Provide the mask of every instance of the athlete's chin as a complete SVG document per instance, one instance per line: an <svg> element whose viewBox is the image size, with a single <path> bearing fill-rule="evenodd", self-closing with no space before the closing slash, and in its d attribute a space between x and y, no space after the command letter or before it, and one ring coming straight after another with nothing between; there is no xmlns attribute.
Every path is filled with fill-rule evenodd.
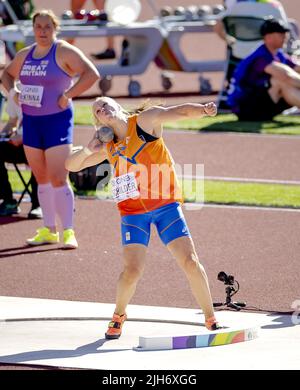
<svg viewBox="0 0 300 390"><path fill-rule="evenodd" d="M52 43L50 39L49 41L49 38L40 37L37 41L40 45L44 46L51 45Z"/></svg>

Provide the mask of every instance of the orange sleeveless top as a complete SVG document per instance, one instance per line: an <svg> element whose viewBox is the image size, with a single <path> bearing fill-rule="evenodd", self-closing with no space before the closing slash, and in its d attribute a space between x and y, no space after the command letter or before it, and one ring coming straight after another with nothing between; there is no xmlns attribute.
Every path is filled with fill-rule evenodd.
<svg viewBox="0 0 300 390"><path fill-rule="evenodd" d="M118 207L121 215L136 214L148 212L156 209L175 201L182 202L182 196L174 168L174 162L164 142L162 136L153 142L146 142L138 136L136 128L137 120L137 115L133 115L128 118L128 126L126 136L122 141L115 143L112 141L107 144L107 151L109 162L113 167L114 177L111 182L114 200L118 203Z"/></svg>

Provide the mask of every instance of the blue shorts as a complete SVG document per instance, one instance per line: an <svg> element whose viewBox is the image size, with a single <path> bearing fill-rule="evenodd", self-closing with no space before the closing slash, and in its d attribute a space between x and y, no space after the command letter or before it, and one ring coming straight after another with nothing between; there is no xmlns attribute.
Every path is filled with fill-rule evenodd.
<svg viewBox="0 0 300 390"><path fill-rule="evenodd" d="M122 217L121 222L122 244L125 246L131 244L141 244L147 246L150 240L151 226L152 222L156 226L158 234L163 243L166 245L175 239L184 236L191 236L188 228L180 205L177 201L150 212L139 214L127 215Z"/></svg>
<svg viewBox="0 0 300 390"><path fill-rule="evenodd" d="M71 107L61 112L49 115L34 116L23 114L23 143L24 145L44 150L52 147L65 144L71 144L73 141L73 126L74 128L73 119L73 108Z"/></svg>

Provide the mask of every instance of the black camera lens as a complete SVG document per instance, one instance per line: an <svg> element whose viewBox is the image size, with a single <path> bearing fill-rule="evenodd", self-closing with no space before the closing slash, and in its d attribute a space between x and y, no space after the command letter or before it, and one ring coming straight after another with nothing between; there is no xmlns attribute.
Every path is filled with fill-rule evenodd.
<svg viewBox="0 0 300 390"><path fill-rule="evenodd" d="M219 272L219 273L217 277L218 280L223 282L224 284L229 285L233 285L234 283L234 276L232 275L228 275L224 272L223 271Z"/></svg>
<svg viewBox="0 0 300 390"><path fill-rule="evenodd" d="M226 273L222 271L221 273L220 271L217 277L217 279L223 282L225 282L227 278L227 277Z"/></svg>
<svg viewBox="0 0 300 390"><path fill-rule="evenodd" d="M234 277L232 275L228 275L228 284L232 285L234 282Z"/></svg>

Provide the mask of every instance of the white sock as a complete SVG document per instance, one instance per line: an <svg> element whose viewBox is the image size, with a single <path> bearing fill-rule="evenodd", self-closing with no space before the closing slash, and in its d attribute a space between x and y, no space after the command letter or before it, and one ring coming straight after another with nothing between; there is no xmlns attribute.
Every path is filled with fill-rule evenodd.
<svg viewBox="0 0 300 390"><path fill-rule="evenodd" d="M62 226L64 230L66 229L73 228L73 224L74 202L74 194L72 189L68 183L63 186L59 187L54 187L54 195L56 212L60 218Z"/></svg>
<svg viewBox="0 0 300 390"><path fill-rule="evenodd" d="M55 217L55 213L54 192L51 183L47 183L45 184L39 184L38 187L38 197L40 205L42 209L43 215L44 226L49 227L54 227L56 226Z"/></svg>

